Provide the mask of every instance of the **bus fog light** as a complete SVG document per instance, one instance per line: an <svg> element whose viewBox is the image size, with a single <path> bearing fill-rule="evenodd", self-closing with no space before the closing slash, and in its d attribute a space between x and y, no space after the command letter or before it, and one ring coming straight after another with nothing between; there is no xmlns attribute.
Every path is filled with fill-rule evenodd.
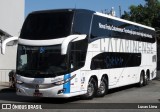
<svg viewBox="0 0 160 112"><path fill-rule="evenodd" d="M57 94L59 94L64 93L66 89L64 89L66 88L59 90Z"/></svg>
<svg viewBox="0 0 160 112"><path fill-rule="evenodd" d="M56 82L52 83L53 85L58 86L66 83L73 79L76 75L77 74L74 75L71 77L65 80L63 80Z"/></svg>
<svg viewBox="0 0 160 112"><path fill-rule="evenodd" d="M61 85L65 83L65 81L63 80L61 81L55 82L54 85Z"/></svg>

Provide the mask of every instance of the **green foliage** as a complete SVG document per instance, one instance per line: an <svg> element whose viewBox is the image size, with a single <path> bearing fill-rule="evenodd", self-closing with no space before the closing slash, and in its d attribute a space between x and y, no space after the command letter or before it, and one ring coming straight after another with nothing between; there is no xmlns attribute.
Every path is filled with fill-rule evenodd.
<svg viewBox="0 0 160 112"><path fill-rule="evenodd" d="M157 0L145 0L145 2L146 2L144 6L140 4L141 5L136 6L132 5L129 7L130 11L128 12L124 11L124 13L121 18L125 19L139 23L149 26L155 27L159 27L160 29L160 2Z"/></svg>
<svg viewBox="0 0 160 112"><path fill-rule="evenodd" d="M144 6L140 4L141 5L136 6L132 5L129 7L130 11L128 12L124 11L124 13L121 18L132 21L142 24L153 27L156 29L157 35L157 40L160 45L160 0L145 0L145 2L146 2Z"/></svg>

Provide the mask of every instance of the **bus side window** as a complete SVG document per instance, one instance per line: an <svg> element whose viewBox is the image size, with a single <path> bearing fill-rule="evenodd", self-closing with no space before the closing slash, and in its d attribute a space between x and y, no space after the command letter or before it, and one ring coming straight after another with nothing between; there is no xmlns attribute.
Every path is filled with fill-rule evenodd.
<svg viewBox="0 0 160 112"><path fill-rule="evenodd" d="M72 64L73 68L72 70L76 70L84 66L86 58L87 48L88 42L87 44L87 39L83 39L85 40L75 41L77 42L72 42L71 44L70 51L71 49L70 58L70 63Z"/></svg>
<svg viewBox="0 0 160 112"><path fill-rule="evenodd" d="M91 35L91 39L94 39L100 37L111 37L112 35L112 31L110 30L105 29L104 27L107 23L108 26L112 26L113 22L113 20L108 18L102 17L95 15L94 15L92 24Z"/></svg>
<svg viewBox="0 0 160 112"><path fill-rule="evenodd" d="M71 69L78 69L84 66L85 60L82 59L84 59L83 56L84 58L84 53L81 51L73 51L75 50L71 51L71 60L70 61L71 65Z"/></svg>
<svg viewBox="0 0 160 112"><path fill-rule="evenodd" d="M78 34L85 34L89 35L89 31L90 27L91 19L92 16L90 14L78 12L75 14L75 17L73 27L73 33Z"/></svg>
<svg viewBox="0 0 160 112"><path fill-rule="evenodd" d="M96 56L92 59L91 64L91 70L104 69L106 68L104 60L104 58L103 54L101 55L101 54Z"/></svg>
<svg viewBox="0 0 160 112"><path fill-rule="evenodd" d="M91 70L100 69L118 68L127 67L131 67L140 66L141 62L141 53L119 53L105 52L107 53L102 53L97 55L94 57L93 58L91 62Z"/></svg>

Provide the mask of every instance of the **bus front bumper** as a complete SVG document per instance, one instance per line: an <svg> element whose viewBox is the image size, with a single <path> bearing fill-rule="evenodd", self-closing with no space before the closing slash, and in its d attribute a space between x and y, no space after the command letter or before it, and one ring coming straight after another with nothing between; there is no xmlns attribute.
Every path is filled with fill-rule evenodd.
<svg viewBox="0 0 160 112"><path fill-rule="evenodd" d="M37 90L32 88L28 88L19 84L17 84L16 87L16 94L18 95L25 96L40 97L48 97L63 98L67 98L79 95L85 94L86 92L87 91L72 92L67 92L67 88L64 88L63 85L53 87L44 89L41 89Z"/></svg>
<svg viewBox="0 0 160 112"><path fill-rule="evenodd" d="M26 96L41 97L67 97L65 98L70 97L72 96L69 94L64 93L64 91L63 86L59 86L48 88L42 89L38 89L28 88L24 86L17 84L16 87L16 91L17 95Z"/></svg>

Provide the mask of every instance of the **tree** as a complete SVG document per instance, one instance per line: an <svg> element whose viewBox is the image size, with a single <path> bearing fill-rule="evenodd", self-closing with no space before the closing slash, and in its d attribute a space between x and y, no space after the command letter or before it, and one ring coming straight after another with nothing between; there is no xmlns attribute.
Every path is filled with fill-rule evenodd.
<svg viewBox="0 0 160 112"><path fill-rule="evenodd" d="M158 44L157 49L157 55L159 58L160 54L160 0L145 0L145 2L146 2L144 6L141 5L141 4L137 6L132 5L129 7L130 11L128 12L125 11L121 18L125 19L139 23L149 26L153 27L157 30L156 31L157 36L156 36ZM160 63L159 65L160 60L158 57L157 62L157 68L160 69Z"/></svg>
<svg viewBox="0 0 160 112"><path fill-rule="evenodd" d="M144 6L140 4L140 5L137 6L131 5L129 8L130 11L128 12L124 11L124 13L121 18L132 21L142 24L153 27L156 29L157 33L157 39L159 44L160 42L160 0L145 0L145 2L146 2Z"/></svg>
<svg viewBox="0 0 160 112"><path fill-rule="evenodd" d="M141 4L137 6L132 5L129 7L130 11L128 12L124 11L124 13L121 18L125 19L139 23L149 26L155 27L159 27L160 29L160 2L157 0L145 0L145 2L146 2L144 6L141 5Z"/></svg>

